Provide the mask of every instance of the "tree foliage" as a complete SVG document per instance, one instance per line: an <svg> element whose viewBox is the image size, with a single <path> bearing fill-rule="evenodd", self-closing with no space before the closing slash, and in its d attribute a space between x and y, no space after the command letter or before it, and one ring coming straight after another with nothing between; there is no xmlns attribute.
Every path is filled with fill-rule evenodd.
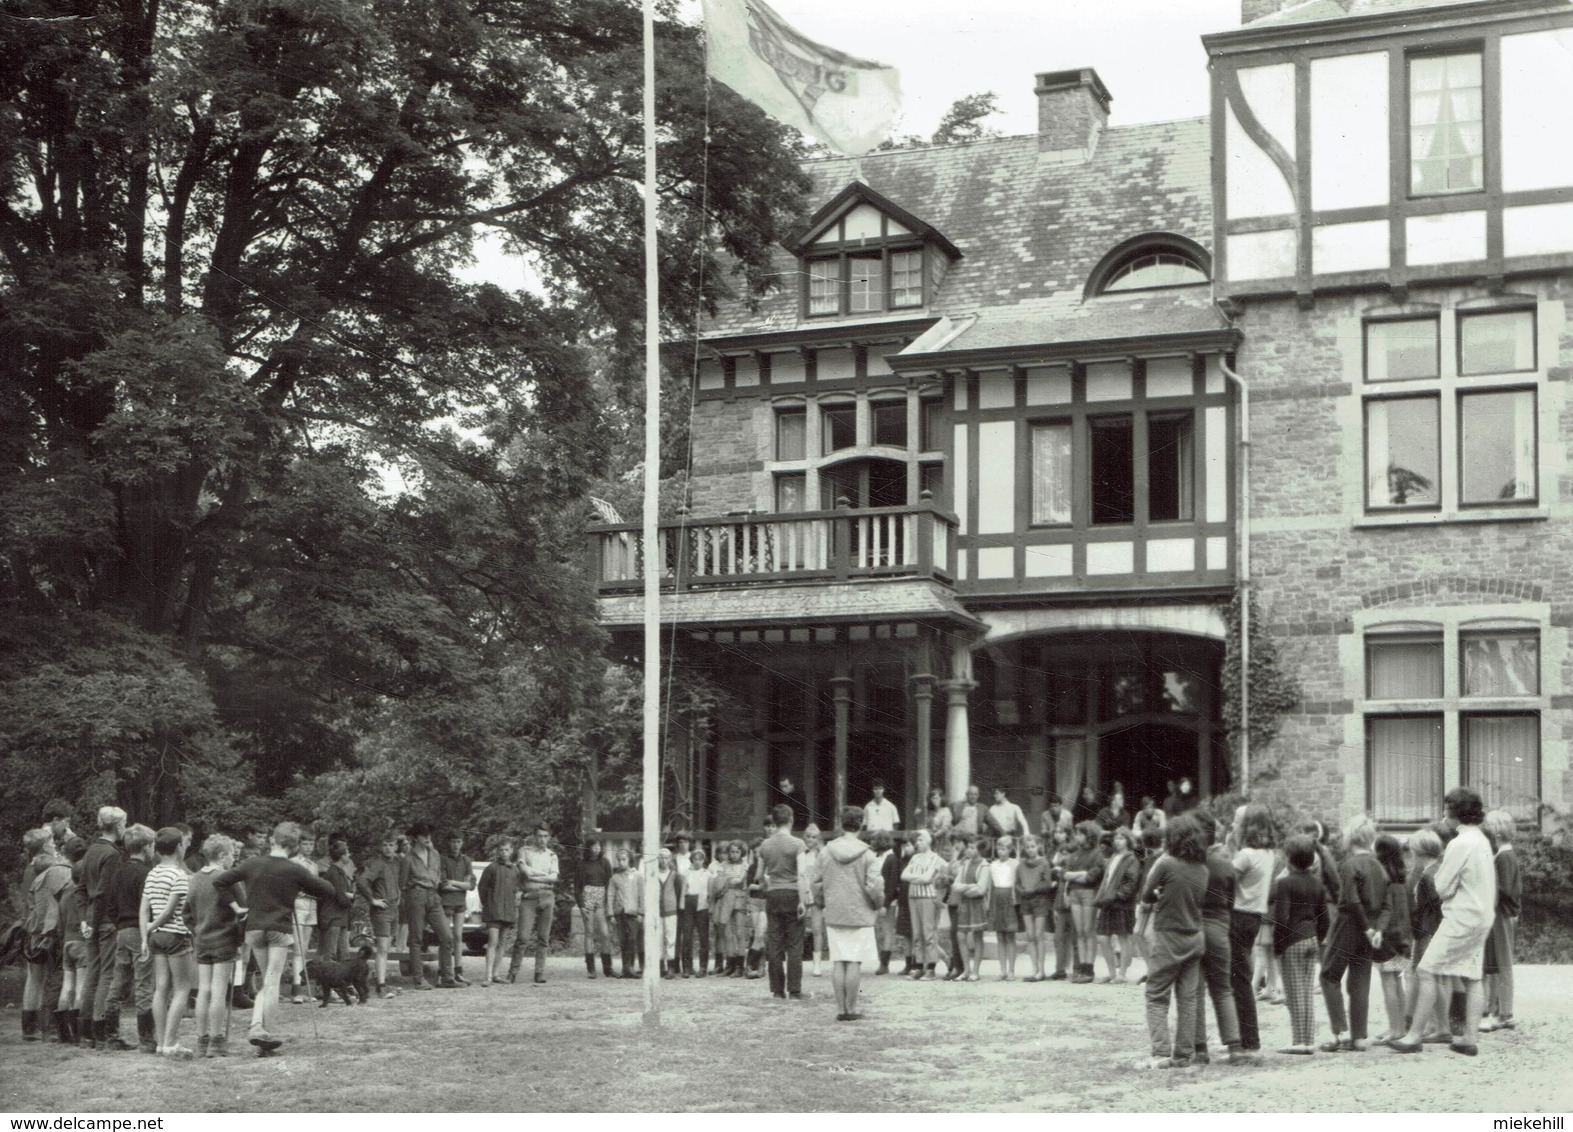
<svg viewBox="0 0 1573 1132"><path fill-rule="evenodd" d="M984 119L1000 112L997 95L993 92L980 92L964 96L954 101L943 116L934 133L927 138L916 134L894 134L877 147L877 151L882 151L964 143L1000 136L1002 131L984 124Z"/></svg>
<svg viewBox="0 0 1573 1132"><path fill-rule="evenodd" d="M42 693L53 705L7 721L7 758L37 765L27 804L54 790L86 801L137 789L137 814L187 812L216 790L273 792L414 736L435 754L462 736L474 773L492 773L540 713L568 713L595 670L591 603L579 565L584 488L617 458L642 336L640 12L626 0L14 0L0 22L0 88L9 111L0 138L0 617L11 623L0 700L8 709ZM760 294L770 246L797 221L805 184L780 130L741 99L706 99L696 32L664 21L658 35L663 318L676 329L727 290ZM482 234L498 242L529 286L506 290L471 273Z"/></svg>
<svg viewBox="0 0 1573 1132"><path fill-rule="evenodd" d="M931 144L942 145L968 142L999 136L1000 130L984 125L984 119L1000 112L997 95L990 91L964 96L954 102L943 117L931 139Z"/></svg>

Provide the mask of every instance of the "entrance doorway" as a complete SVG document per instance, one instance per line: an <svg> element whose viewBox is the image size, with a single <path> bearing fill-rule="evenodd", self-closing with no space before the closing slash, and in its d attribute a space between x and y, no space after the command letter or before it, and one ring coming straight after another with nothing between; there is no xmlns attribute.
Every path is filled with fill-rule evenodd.
<svg viewBox="0 0 1573 1132"><path fill-rule="evenodd" d="M1100 738L1098 786L1101 795L1108 796L1115 782L1122 784L1128 808L1135 811L1143 796L1151 796L1160 807L1168 791L1168 784L1188 776L1195 782L1200 780L1200 762L1198 733L1195 729L1149 723L1141 723L1107 732Z"/></svg>

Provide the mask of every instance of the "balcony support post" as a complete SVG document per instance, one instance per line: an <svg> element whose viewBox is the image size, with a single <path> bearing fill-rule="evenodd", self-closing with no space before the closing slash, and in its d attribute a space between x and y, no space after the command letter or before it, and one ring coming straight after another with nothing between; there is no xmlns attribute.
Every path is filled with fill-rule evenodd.
<svg viewBox="0 0 1573 1132"><path fill-rule="evenodd" d="M968 695L976 685L972 677L971 650L966 644L957 644L952 648L951 667L952 678L940 685L947 695L947 713L945 743L946 777L947 796L952 800L965 797L970 781L970 727L968 711Z"/></svg>
<svg viewBox="0 0 1573 1132"><path fill-rule="evenodd" d="M839 651L836 660L835 674L830 680L834 709L834 778L833 791L835 828L839 829L840 815L846 806L850 723L852 697L851 692L853 682L850 669L850 659L844 651Z"/></svg>
<svg viewBox="0 0 1573 1132"><path fill-rule="evenodd" d="M926 810L932 775L931 754L932 732L932 711L934 687L934 677L925 670L913 675L912 680L916 734L915 754L916 764L915 795L916 804L908 809L922 815Z"/></svg>

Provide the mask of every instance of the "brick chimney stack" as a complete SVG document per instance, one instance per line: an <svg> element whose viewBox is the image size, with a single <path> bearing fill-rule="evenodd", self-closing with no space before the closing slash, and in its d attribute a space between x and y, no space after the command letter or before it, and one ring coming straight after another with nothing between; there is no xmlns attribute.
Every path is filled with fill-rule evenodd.
<svg viewBox="0 0 1573 1132"><path fill-rule="evenodd" d="M1096 148L1098 139L1107 122L1111 96L1093 68L1071 70L1038 74L1035 89L1038 99L1038 136L1040 157L1051 161L1084 162L1090 159Z"/></svg>

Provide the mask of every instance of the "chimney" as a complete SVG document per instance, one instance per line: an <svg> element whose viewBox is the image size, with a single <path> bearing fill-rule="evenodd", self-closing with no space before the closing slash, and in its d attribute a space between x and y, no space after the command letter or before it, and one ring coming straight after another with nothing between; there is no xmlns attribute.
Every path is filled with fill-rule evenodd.
<svg viewBox="0 0 1573 1132"><path fill-rule="evenodd" d="M1095 150L1099 136L1106 125L1111 96L1092 68L1070 70L1037 74L1035 92L1038 97L1038 136L1040 157L1047 160L1080 163L1089 160Z"/></svg>

